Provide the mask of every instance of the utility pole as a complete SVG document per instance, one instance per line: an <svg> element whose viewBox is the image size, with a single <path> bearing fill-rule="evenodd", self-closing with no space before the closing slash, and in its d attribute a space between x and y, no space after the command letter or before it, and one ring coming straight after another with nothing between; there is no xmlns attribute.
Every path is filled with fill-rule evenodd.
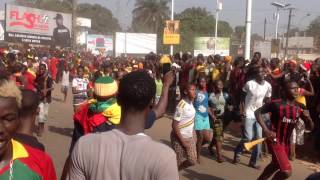
<svg viewBox="0 0 320 180"><path fill-rule="evenodd" d="M174 20L174 0L171 0L171 9L172 7L171 12L171 20ZM173 56L173 45L170 45L170 55Z"/></svg>
<svg viewBox="0 0 320 180"><path fill-rule="evenodd" d="M246 18L246 34L245 51L245 58L246 60L250 60L250 51L251 41L250 43L251 39L251 28L252 20L251 22L252 18L252 0L247 0Z"/></svg>
<svg viewBox="0 0 320 180"><path fill-rule="evenodd" d="M219 13L222 9L222 3L219 2L219 0L217 0L216 5L217 6L216 9L215 25L215 39L214 50L214 54L216 54L217 46L217 40L218 36L217 38L218 25L219 17Z"/></svg>
<svg viewBox="0 0 320 180"><path fill-rule="evenodd" d="M267 19L265 17L264 24L264 34L263 38L264 36L264 42L266 39L266 29L267 23Z"/></svg>
<svg viewBox="0 0 320 180"><path fill-rule="evenodd" d="M284 57L286 61L287 60L288 46L289 34L291 23L292 15L292 11L295 9L293 8L289 8L289 16L287 29L286 38L286 44Z"/></svg>
<svg viewBox="0 0 320 180"><path fill-rule="evenodd" d="M76 20L77 14L76 16L77 4L77 0L72 0L72 31L71 46L72 48L76 48L76 37L77 33L76 28Z"/></svg>

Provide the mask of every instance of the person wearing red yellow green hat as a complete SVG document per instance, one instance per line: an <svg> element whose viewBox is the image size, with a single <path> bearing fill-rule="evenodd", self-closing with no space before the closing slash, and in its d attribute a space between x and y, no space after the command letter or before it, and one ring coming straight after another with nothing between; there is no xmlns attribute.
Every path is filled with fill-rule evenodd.
<svg viewBox="0 0 320 180"><path fill-rule="evenodd" d="M103 76L105 77L100 77L95 81L94 86L94 96L95 98L88 101L86 103L79 107L78 111L74 115L73 120L74 118L74 126L75 124L71 146L71 150L76 141L82 136L89 133L96 132L101 132L111 130L118 124L120 123L121 109L116 100L115 95L117 93L118 87L117 83L114 79L109 76Z"/></svg>

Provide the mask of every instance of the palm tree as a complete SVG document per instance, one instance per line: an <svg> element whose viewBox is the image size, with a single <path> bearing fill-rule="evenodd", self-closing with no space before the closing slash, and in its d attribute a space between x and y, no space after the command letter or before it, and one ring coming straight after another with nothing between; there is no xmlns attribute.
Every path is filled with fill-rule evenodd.
<svg viewBox="0 0 320 180"><path fill-rule="evenodd" d="M170 9L168 6L168 0L136 0L135 7L136 8L132 11L133 15L132 26L133 30L138 31L157 33L161 24L163 24L165 20L169 19Z"/></svg>

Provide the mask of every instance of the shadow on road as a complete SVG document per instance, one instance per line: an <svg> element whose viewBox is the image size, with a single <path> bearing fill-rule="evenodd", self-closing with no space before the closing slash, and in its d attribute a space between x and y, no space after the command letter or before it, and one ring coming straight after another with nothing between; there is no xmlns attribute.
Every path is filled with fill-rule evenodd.
<svg viewBox="0 0 320 180"><path fill-rule="evenodd" d="M187 169L185 169L182 175L190 180L225 180L222 178L206 174L202 174L193 170Z"/></svg>
<svg viewBox="0 0 320 180"><path fill-rule="evenodd" d="M70 137L72 137L73 131L73 129L71 128L64 128L53 126L49 126L48 129L49 127L49 131L62 135Z"/></svg>

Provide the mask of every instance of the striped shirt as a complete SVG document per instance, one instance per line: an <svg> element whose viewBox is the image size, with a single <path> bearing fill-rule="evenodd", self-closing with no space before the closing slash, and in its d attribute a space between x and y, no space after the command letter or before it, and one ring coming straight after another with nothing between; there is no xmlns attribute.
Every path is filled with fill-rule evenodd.
<svg viewBox="0 0 320 180"><path fill-rule="evenodd" d="M193 102L187 102L186 100L182 99L177 106L176 109L174 116L174 120L177 121L178 121L178 127L183 138L190 138L193 136L194 124L194 119L196 111L192 103Z"/></svg>
<svg viewBox="0 0 320 180"><path fill-rule="evenodd" d="M275 132L276 132L276 138L278 143L283 144L287 146L290 145L290 139L292 132L296 125L299 119L302 115L302 112L306 109L304 108L306 107L299 103L292 104L288 104L285 100L275 100L270 103L266 104L261 108L261 112L262 114L267 113L271 113L271 130Z"/></svg>

